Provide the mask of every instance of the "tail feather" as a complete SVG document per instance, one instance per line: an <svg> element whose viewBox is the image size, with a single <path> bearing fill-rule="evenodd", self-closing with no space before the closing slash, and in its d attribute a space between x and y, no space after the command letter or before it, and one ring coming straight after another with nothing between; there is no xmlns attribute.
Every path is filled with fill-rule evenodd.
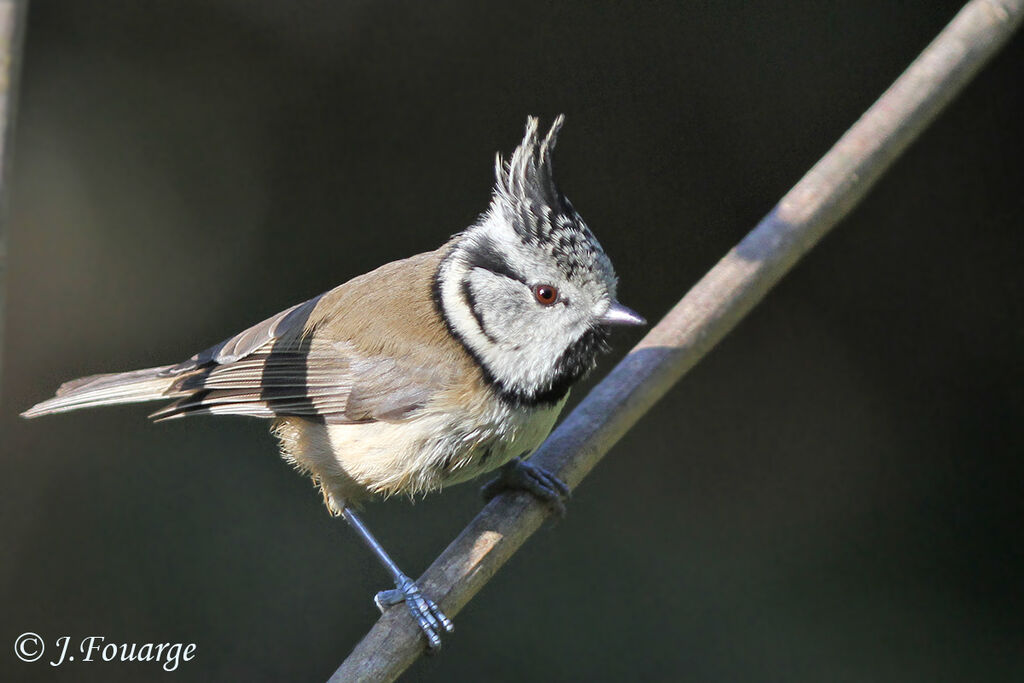
<svg viewBox="0 0 1024 683"><path fill-rule="evenodd" d="M175 366L169 365L122 373L100 374L69 381L61 385L55 396L32 407L21 414L25 419L90 407L150 401L177 397L183 394L174 390L173 384L181 377L167 374Z"/></svg>

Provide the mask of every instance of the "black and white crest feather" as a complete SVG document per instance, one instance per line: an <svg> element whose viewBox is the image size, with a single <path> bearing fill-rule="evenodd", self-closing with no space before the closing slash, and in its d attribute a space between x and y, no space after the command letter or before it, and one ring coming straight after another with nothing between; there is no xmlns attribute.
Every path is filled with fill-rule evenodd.
<svg viewBox="0 0 1024 683"><path fill-rule="evenodd" d="M545 248L561 261L571 277L581 273L593 273L602 277L614 277L612 267L600 244L568 200L559 190L554 179L552 155L560 131L564 123L564 115L558 115L545 137L540 138L538 130L539 122L536 117L528 117L524 138L506 164L498 154L495 166L496 183L491 208L491 212L500 212L524 242Z"/></svg>
<svg viewBox="0 0 1024 683"><path fill-rule="evenodd" d="M539 120L535 117L529 117L524 138L506 165L498 153L496 157L495 171L496 181L496 193L510 203L528 203L538 207L546 207L564 213L572 212L572 208L554 183L552 157L559 132L564 123L564 115L559 115L542 141L538 134Z"/></svg>

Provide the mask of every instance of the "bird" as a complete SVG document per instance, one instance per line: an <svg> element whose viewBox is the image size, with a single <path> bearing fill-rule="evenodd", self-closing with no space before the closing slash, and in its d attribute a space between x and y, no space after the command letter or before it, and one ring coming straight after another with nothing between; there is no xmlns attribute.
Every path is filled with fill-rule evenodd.
<svg viewBox="0 0 1024 683"><path fill-rule="evenodd" d="M609 327L646 324L644 318L616 300L617 278L610 259L578 212L555 184L551 157L565 117L560 114L541 137L538 117L528 117L524 137L507 160L495 155L495 182L487 209L469 226L435 250L391 262L277 314L179 363L126 372L95 375L63 383L54 396L21 413L28 418L97 406L171 400L149 417L157 421L204 414L268 418L284 459L313 480L331 514L344 518L388 571L396 587L376 593L375 602L381 612L404 601L432 650L440 648L442 634L454 631L452 622L393 561L362 520L361 506L368 498L421 495L498 470L498 477L484 488L485 499L507 489L526 489L561 511L569 488L554 475L527 460L551 431L573 385L593 370L600 355L609 350Z"/></svg>

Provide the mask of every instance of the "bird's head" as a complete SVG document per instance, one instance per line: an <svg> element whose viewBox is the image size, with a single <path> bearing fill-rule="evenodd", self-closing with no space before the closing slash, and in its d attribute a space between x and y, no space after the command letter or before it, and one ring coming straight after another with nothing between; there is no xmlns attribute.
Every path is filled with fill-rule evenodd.
<svg viewBox="0 0 1024 683"><path fill-rule="evenodd" d="M496 181L489 209L476 224L456 237L438 272L435 285L437 299L448 326L476 360L497 390L508 400L521 405L553 404L563 399L570 386L594 368L598 354L606 349L609 325L640 325L644 319L616 301L617 278L608 256L576 210L554 184L551 154L564 118L559 116L543 139L538 136L538 119L529 117L524 138L507 162L498 156L495 169Z"/></svg>

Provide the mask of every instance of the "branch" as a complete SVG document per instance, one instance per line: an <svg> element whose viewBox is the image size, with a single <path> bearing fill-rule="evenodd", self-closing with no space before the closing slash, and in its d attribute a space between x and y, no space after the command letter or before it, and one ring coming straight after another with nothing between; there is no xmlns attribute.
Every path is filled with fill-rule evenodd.
<svg viewBox="0 0 1024 683"><path fill-rule="evenodd" d="M972 0L866 113L747 236L700 281L562 423L530 460L552 471L574 488L628 429L755 306L796 261L854 207L890 165L1009 38L1024 17L1024 0ZM450 615L456 615L543 522L548 511L527 493L517 492L495 497L427 570L418 585ZM391 681L398 677L425 649L423 637L404 606L385 613L329 680L333 681Z"/></svg>
<svg viewBox="0 0 1024 683"><path fill-rule="evenodd" d="M13 123L27 0L0 0L0 353L2 349L4 325L6 281L6 240L9 190L9 180Z"/></svg>

